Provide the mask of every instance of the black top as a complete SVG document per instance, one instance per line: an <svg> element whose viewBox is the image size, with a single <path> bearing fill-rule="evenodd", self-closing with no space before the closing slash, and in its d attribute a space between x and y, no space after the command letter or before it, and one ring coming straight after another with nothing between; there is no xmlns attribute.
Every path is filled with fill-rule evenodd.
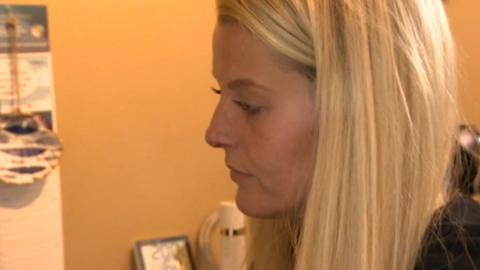
<svg viewBox="0 0 480 270"><path fill-rule="evenodd" d="M480 270L480 204L468 197L461 197L454 200L443 209L442 213L442 217L437 225L432 227L425 240L425 247L414 270Z"/></svg>

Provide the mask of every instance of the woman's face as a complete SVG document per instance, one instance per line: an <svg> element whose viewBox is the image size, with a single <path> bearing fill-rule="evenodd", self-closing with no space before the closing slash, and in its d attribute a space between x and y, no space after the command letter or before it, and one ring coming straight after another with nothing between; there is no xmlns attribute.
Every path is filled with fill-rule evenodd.
<svg viewBox="0 0 480 270"><path fill-rule="evenodd" d="M219 84L220 99L206 133L206 140L211 146L221 148L225 151L225 162L230 171L231 178L238 186L236 201L241 211L250 216L257 217L274 217L300 207L304 202L313 166L314 156L314 118L313 84L307 77L294 69L292 63L278 55L247 30L234 23L222 23L216 26L213 42L213 74Z"/></svg>

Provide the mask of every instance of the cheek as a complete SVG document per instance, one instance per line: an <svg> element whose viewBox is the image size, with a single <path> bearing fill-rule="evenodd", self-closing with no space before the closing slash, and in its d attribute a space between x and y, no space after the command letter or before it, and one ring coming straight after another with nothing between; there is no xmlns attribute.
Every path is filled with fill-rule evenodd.
<svg viewBox="0 0 480 270"><path fill-rule="evenodd" d="M288 134L284 133L275 140L271 141L267 141L250 152L251 156L250 163L255 165L254 170L256 180L239 186L237 193L236 200L239 207L245 214L255 217L274 217L299 208L305 202L308 186L310 181L313 162L313 158L311 158L312 149L310 141L305 138L309 137L299 134Z"/></svg>
<svg viewBox="0 0 480 270"><path fill-rule="evenodd" d="M253 143L249 153L249 158L256 171L260 182L265 192L273 196L287 201L287 203L295 197L302 197L305 189L308 184L313 167L314 155L313 119L309 119L308 113L307 117L299 118L295 115L293 119L304 119L301 121L288 121L288 118L280 118L277 124L266 127L265 136Z"/></svg>

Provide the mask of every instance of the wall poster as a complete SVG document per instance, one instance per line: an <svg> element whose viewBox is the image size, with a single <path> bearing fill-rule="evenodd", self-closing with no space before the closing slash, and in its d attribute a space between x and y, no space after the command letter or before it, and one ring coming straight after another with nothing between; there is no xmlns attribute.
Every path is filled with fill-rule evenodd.
<svg viewBox="0 0 480 270"><path fill-rule="evenodd" d="M45 180L37 181L31 184L19 185L11 185L0 182L0 270L63 270L63 242L59 170L57 167ZM14 108L12 90L12 79L9 38L6 25L10 18L15 17L17 24L16 46L17 50L18 82L22 89L19 100L21 111L40 114L49 128L55 130L54 86L52 76L52 57L50 49L47 7L40 5L9 5L1 4L0 9L0 113L10 113Z"/></svg>

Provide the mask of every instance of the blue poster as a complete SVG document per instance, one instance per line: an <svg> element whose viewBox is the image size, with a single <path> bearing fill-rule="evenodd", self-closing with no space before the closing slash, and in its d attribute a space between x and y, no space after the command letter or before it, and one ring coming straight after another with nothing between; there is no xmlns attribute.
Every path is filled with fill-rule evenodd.
<svg viewBox="0 0 480 270"><path fill-rule="evenodd" d="M49 38L47 18L47 10L45 6L15 5L0 5L0 25L4 26L0 28L0 53L8 53L10 47L8 33L5 26L11 17L15 17L17 20L17 45L19 53L34 52L49 52Z"/></svg>
<svg viewBox="0 0 480 270"><path fill-rule="evenodd" d="M49 39L49 33L47 15L47 7L39 5L0 5L0 113L4 114L13 112L18 107L23 112L43 115L48 126L52 127L52 117L51 113L54 105L52 72ZM17 103L16 86L16 79L12 70L14 69L12 57L16 58L16 68L18 71L18 89L20 99ZM12 19L15 19L16 31L15 46L12 42L13 32L8 30L8 26Z"/></svg>

